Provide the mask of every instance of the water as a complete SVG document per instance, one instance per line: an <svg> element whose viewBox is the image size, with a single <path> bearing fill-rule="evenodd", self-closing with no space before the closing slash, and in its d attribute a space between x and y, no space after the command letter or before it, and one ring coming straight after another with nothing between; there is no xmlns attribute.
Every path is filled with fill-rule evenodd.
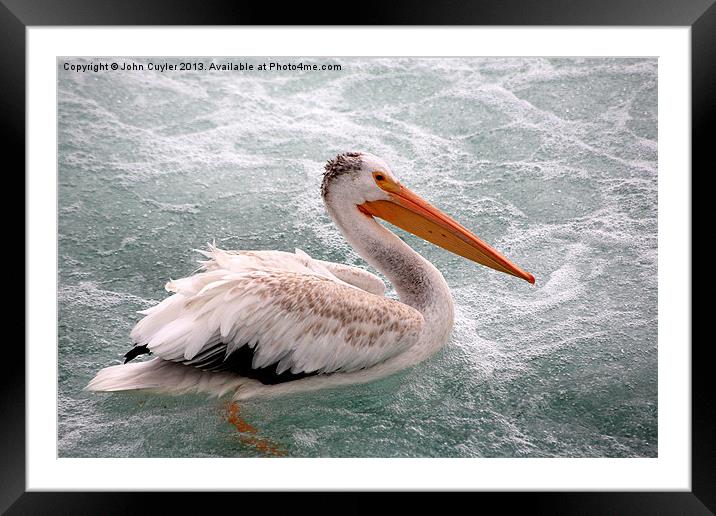
<svg viewBox="0 0 716 516"><path fill-rule="evenodd" d="M65 457L263 456L278 450L287 456L562 457L656 457L657 449L657 63L656 59L283 59L279 61L341 64L341 71L287 72L70 72L59 63L59 455ZM317 258L363 265L326 216L318 193L324 161L347 150L365 150L383 157L402 181L474 231L536 277L536 286L482 267L399 231L402 237L443 272L456 300L456 322L450 342L441 352L416 367L371 384L242 403L240 415L256 431L240 433L226 420L224 401L195 396L86 393L82 389L99 368L117 363L130 344L128 335L140 311L165 297L165 281L192 273L199 257L192 250L213 239L223 248L292 250L297 246ZM118 60L148 65L148 59Z"/></svg>

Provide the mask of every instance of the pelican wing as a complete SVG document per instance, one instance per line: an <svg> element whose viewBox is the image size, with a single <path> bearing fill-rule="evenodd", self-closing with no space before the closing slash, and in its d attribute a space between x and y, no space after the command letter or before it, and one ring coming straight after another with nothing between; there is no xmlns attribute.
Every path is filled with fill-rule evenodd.
<svg viewBox="0 0 716 516"><path fill-rule="evenodd" d="M372 366L404 351L417 341L424 321L422 315L415 309L398 301L379 296L317 273L306 273L269 267L235 271L212 265L206 271L168 284L166 289L175 293L157 305L143 312L145 316L135 327L131 335L134 341L163 359L207 369L220 370L236 356L251 350L251 368L255 370L272 367L277 375L286 372L297 374L348 372Z"/></svg>
<svg viewBox="0 0 716 516"><path fill-rule="evenodd" d="M333 275L340 280L363 290L379 296L383 296L386 288L385 283L377 276L363 269L353 266L331 262L313 259L313 262L323 266Z"/></svg>
<svg viewBox="0 0 716 516"><path fill-rule="evenodd" d="M210 244L208 251L197 250L208 259L201 262L204 270L213 270L224 269L235 272L246 272L274 268L289 271L319 275L335 281L341 282L354 286L371 293L382 296L385 291L385 284L378 276L358 267L314 259L300 249L296 249L294 253L278 251L228 251L222 250Z"/></svg>

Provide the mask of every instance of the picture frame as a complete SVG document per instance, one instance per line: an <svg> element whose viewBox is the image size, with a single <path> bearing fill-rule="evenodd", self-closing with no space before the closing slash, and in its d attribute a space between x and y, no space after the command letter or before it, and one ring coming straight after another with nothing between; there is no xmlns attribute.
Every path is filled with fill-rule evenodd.
<svg viewBox="0 0 716 516"><path fill-rule="evenodd" d="M3 66L2 84L6 155L15 157L18 168L25 165L25 29L32 26L147 25L272 25L280 24L340 25L348 21L352 25L524 25L595 26L600 25L691 26L692 99L692 181L696 167L707 173L707 127L712 123L716 109L713 97L716 76L714 36L716 32L716 8L713 1L659 1L646 4L637 0L598 2L581 0L568 3L552 0L536 3L511 1L503 2L440 3L418 9L406 2L375 6L364 4L347 18L330 19L329 10L313 11L302 4L277 11L275 7L225 2L216 3L155 1L147 5L139 2L114 3L79 0L56 3L45 1L27 2L3 0L0 10L0 52ZM713 437L715 431L711 385L707 384L708 341L696 341L691 345L692 368L692 492L570 493L479 494L508 508L516 508L524 504L537 513L563 514L660 513L712 514L716 509L715 479L713 461L716 454ZM13 365L11 374L3 375L2 406L5 419L0 428L0 442L3 467L0 472L0 509L10 514L85 513L115 514L140 511L152 501L162 503L165 509L187 507L187 496L174 493L99 493L25 492L25 355L21 346L7 347L5 362ZM231 503L233 494L200 493L193 501L198 505L219 500Z"/></svg>

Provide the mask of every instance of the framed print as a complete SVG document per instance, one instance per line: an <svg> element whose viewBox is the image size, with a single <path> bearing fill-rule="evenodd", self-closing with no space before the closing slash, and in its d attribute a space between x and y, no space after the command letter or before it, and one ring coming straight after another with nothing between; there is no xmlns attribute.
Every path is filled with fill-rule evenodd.
<svg viewBox="0 0 716 516"><path fill-rule="evenodd" d="M7 375L2 508L17 514L56 511L125 512L177 491L321 491L530 491L518 498L544 513L704 513L713 511L713 432L702 344L691 338L691 169L705 166L707 126L713 113L715 8L708 2L640 4L500 5L481 2L455 8L361 10L347 27L319 17L228 4L107 8L85 2L3 6L4 106L9 147L26 169L26 347L6 360L25 377Z"/></svg>

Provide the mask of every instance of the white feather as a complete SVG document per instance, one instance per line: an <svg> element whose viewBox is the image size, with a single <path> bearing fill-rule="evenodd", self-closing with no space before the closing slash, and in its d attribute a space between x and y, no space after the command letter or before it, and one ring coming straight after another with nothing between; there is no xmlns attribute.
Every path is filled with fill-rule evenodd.
<svg viewBox="0 0 716 516"><path fill-rule="evenodd" d="M244 344L254 348L253 368L275 365L279 374L289 370L294 373L352 371L373 366L408 349L418 338L423 322L422 314L411 307L358 288L355 283L383 292L384 284L376 276L359 269L313 260L305 253L297 249L295 254L272 251L235 254L210 246L201 271L192 276L175 280L166 285L174 294L153 307L144 311L145 317L137 323L131 334L136 343L146 345L157 358L147 362L110 367L102 370L87 387L92 390L122 390L139 388L207 390L208 373L197 370L195 380L201 379L201 384L193 387L186 370L195 371L193 367L174 362L189 361L218 342L224 342L226 357ZM369 342L366 335L378 335L374 342ZM337 275L331 273L332 264Z"/></svg>

